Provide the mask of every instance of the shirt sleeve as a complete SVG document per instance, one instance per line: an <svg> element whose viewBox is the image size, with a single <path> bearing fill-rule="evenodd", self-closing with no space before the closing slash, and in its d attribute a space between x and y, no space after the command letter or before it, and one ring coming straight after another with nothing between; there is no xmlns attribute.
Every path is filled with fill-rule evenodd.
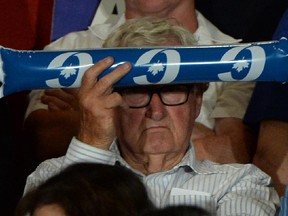
<svg viewBox="0 0 288 216"><path fill-rule="evenodd" d="M109 151L97 148L86 144L73 137L73 138L69 147L67 151L66 155L64 159L63 164L65 167L71 164L79 162L92 162L106 164L114 165L118 157L117 153L114 152L109 150ZM116 144L114 141L111 146L115 146Z"/></svg>
<svg viewBox="0 0 288 216"><path fill-rule="evenodd" d="M213 118L223 118L230 117L243 119L245 113L252 94L255 84L254 82L226 82L224 87L223 88L221 93L218 97L213 111L212 112L210 117Z"/></svg>
<svg viewBox="0 0 288 216"><path fill-rule="evenodd" d="M36 169L36 170L29 175L26 180L26 184L24 190L24 194L25 194L29 191L35 188L41 184L49 178L53 176L59 172L64 158L63 157L59 157L61 158L51 159L47 160L41 163Z"/></svg>
<svg viewBox="0 0 288 216"><path fill-rule="evenodd" d="M281 204L280 209L279 216L287 216L288 212L288 184L286 187L285 193L283 197L281 197Z"/></svg>
<svg viewBox="0 0 288 216"><path fill-rule="evenodd" d="M195 121L202 124L211 129L213 129L215 125L215 118L236 118L243 119L245 113L253 90L255 85L255 82L244 82L209 82L209 88L204 92L202 102L201 111L199 115Z"/></svg>

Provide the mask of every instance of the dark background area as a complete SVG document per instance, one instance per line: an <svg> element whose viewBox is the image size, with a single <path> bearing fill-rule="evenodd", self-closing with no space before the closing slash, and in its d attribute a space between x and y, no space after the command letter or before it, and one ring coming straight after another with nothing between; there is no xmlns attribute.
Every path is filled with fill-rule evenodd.
<svg viewBox="0 0 288 216"><path fill-rule="evenodd" d="M243 39L243 42L247 42L264 41L271 40L273 33L275 30L279 21L288 5L288 0L196 0L196 6L202 14L214 24L223 32L234 37L239 39Z"/></svg>
<svg viewBox="0 0 288 216"><path fill-rule="evenodd" d="M24 141L25 134L22 133L22 124L27 104L27 95L29 91L15 93L4 98L0 99L0 120L1 124L0 137L0 169L1 167L0 181L1 215L13 215L14 208L22 194L25 183L26 177L36 168L37 164L33 157L33 147ZM244 42L264 41L271 40L273 34L281 17L288 5L288 0L196 0L196 6L203 14L207 18L225 33L237 38L242 38ZM0 0L1 13L0 14L0 45L6 47L26 50L41 49L51 41L52 31L51 31L54 15L53 13L55 4L54 0ZM62 21L73 30L81 30L88 27L84 25L92 18L86 18L83 23L84 27L78 24L76 28L69 22L74 20L62 16ZM70 14L76 14L80 17L86 16L85 7L81 7L81 12L74 4L74 7L66 7ZM94 11L99 2L95 0L95 5L87 7L92 15L91 7ZM65 8L56 8L63 16ZM84 4L88 3L84 0L79 2ZM72 2L67 0L67 5Z"/></svg>

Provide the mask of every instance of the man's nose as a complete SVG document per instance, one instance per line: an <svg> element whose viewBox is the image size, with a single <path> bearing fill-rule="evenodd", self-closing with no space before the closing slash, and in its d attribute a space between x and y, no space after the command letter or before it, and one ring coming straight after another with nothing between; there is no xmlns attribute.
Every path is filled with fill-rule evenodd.
<svg viewBox="0 0 288 216"><path fill-rule="evenodd" d="M150 103L148 107L147 114L145 115L150 118L157 121L162 119L165 115L166 109L165 111L165 106L162 102L160 97L157 93L153 93L155 94L152 94Z"/></svg>

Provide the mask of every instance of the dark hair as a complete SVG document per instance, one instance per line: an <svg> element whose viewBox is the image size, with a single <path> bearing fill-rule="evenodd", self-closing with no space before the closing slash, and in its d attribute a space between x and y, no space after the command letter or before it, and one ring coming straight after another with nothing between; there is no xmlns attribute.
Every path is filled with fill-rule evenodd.
<svg viewBox="0 0 288 216"><path fill-rule="evenodd" d="M164 207L166 208L152 210L148 212L143 214L142 216L211 216L211 214L205 210L199 207L186 205L180 205L178 206L170 206Z"/></svg>
<svg viewBox="0 0 288 216"><path fill-rule="evenodd" d="M27 193L20 201L15 212L15 216L23 216L28 213L32 214L38 208L45 205L56 204L62 207L66 215L71 216L106 216L110 215L129 216L138 215L154 207L147 194L146 188L137 176L129 170L118 165L114 166L102 164L90 163L79 163L68 167L58 174L49 179L37 188Z"/></svg>

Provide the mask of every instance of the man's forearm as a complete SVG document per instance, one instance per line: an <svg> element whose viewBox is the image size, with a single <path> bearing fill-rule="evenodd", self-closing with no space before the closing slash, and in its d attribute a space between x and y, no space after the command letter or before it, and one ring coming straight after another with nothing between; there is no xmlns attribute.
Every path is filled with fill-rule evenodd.
<svg viewBox="0 0 288 216"><path fill-rule="evenodd" d="M261 124L258 141L257 150L253 159L253 163L265 172L269 174L272 178L276 189L280 196L284 195L285 187L288 183L288 123L283 121L263 121Z"/></svg>
<svg viewBox="0 0 288 216"><path fill-rule="evenodd" d="M247 163L251 162L251 157L249 151L246 147L246 143L235 142L231 141L230 137L226 135L222 135L218 136L214 135L216 136L212 136L199 139L193 141L193 143L195 147L196 158L199 160L209 160L223 164L228 163Z"/></svg>
<svg viewBox="0 0 288 216"><path fill-rule="evenodd" d="M195 147L196 157L201 160L206 159L221 163L250 163L253 150L253 140L251 135L245 126L240 119L230 118L225 118L221 119L216 119L215 128L214 130L208 128L203 125L199 128L200 122L196 126L196 132L198 130L198 136L192 134L192 141ZM202 128L202 133L199 132Z"/></svg>

